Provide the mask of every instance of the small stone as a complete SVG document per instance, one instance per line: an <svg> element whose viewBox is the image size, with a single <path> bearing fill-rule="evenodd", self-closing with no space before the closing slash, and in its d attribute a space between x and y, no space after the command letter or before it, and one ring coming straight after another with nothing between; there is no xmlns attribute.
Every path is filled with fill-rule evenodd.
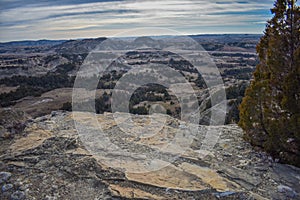
<svg viewBox="0 0 300 200"><path fill-rule="evenodd" d="M295 139L293 138L289 138L287 141L287 143L291 143L295 141Z"/></svg>
<svg viewBox="0 0 300 200"><path fill-rule="evenodd" d="M27 184L24 185L20 184L19 189L24 191L29 188L29 185Z"/></svg>
<svg viewBox="0 0 300 200"><path fill-rule="evenodd" d="M11 200L24 200L25 198L25 193L21 191L18 191L14 192L11 196Z"/></svg>
<svg viewBox="0 0 300 200"><path fill-rule="evenodd" d="M57 116L57 112L56 111L52 111L51 113L51 117L53 117Z"/></svg>
<svg viewBox="0 0 300 200"><path fill-rule="evenodd" d="M271 163L275 162L274 161L272 157L270 156L268 156L268 161Z"/></svg>
<svg viewBox="0 0 300 200"><path fill-rule="evenodd" d="M187 129L187 126L183 124L180 124L179 127L181 129Z"/></svg>
<svg viewBox="0 0 300 200"><path fill-rule="evenodd" d="M226 152L222 155L225 157L232 157L232 154L227 152Z"/></svg>
<svg viewBox="0 0 300 200"><path fill-rule="evenodd" d="M0 184L4 183L5 182L11 177L11 173L7 172L0 172Z"/></svg>
<svg viewBox="0 0 300 200"><path fill-rule="evenodd" d="M14 187L12 184L6 184L2 186L2 192L6 192L10 190Z"/></svg>
<svg viewBox="0 0 300 200"><path fill-rule="evenodd" d="M236 192L226 191L227 192L223 192L215 193L214 195L218 198L226 197L236 194Z"/></svg>
<svg viewBox="0 0 300 200"><path fill-rule="evenodd" d="M245 148L241 146L237 146L236 149L240 150L244 150Z"/></svg>
<svg viewBox="0 0 300 200"><path fill-rule="evenodd" d="M50 196L46 195L45 200L57 200L57 198L53 196Z"/></svg>
<svg viewBox="0 0 300 200"><path fill-rule="evenodd" d="M292 188L291 188L287 186L281 185L279 185L278 188L278 192L286 194L286 196L291 197L289 198L293 198L298 195L297 194Z"/></svg>
<svg viewBox="0 0 300 200"><path fill-rule="evenodd" d="M266 172L268 169L268 167L266 166L255 166L254 169L261 172Z"/></svg>

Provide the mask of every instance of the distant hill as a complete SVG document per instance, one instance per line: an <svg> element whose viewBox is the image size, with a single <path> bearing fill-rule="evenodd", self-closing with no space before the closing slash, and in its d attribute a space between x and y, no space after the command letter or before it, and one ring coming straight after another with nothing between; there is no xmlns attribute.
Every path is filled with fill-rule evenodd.
<svg viewBox="0 0 300 200"><path fill-rule="evenodd" d="M4 42L0 42L0 47L7 46L52 46L64 44L64 45L69 44L79 43L83 43L95 41L103 41L103 39L107 39L105 37L99 38L92 38L80 39L60 40L30 40L18 41ZM242 41L259 40L262 35L260 34L200 34L198 35L188 35L188 37L190 37L196 40L202 39L209 40L215 40L221 42L229 42L227 41L233 42L238 41L240 42L242 38ZM164 38L169 36L161 36L164 37ZM157 37L156 35L155 38Z"/></svg>
<svg viewBox="0 0 300 200"><path fill-rule="evenodd" d="M3 43L0 43L0 54L19 54L42 53L87 53L94 49L96 47L103 41L107 38L96 38L94 39L88 39L66 40L49 40L27 41L15 41Z"/></svg>
<svg viewBox="0 0 300 200"><path fill-rule="evenodd" d="M101 38L89 39L71 40L65 41L56 45L52 48L55 52L60 53L69 53L67 54L74 53L88 53L94 49L103 42L107 38L102 37Z"/></svg>
<svg viewBox="0 0 300 200"><path fill-rule="evenodd" d="M52 46L61 44L67 41L68 40L40 40L36 41L30 40L26 40L28 41L14 41L10 42L0 43L0 46Z"/></svg>

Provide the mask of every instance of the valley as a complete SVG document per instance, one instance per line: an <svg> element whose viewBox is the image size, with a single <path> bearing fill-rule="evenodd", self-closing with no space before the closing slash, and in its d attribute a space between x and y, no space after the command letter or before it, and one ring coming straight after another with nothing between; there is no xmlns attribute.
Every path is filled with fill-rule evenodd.
<svg viewBox="0 0 300 200"><path fill-rule="evenodd" d="M243 131L236 124L239 120L239 107L246 89L253 78L252 74L258 62L255 48L261 35L195 35L190 37L202 48L199 54L185 41L180 45L182 56L168 50L158 50L177 41L167 38L143 37L108 43L107 47L100 45L108 40L104 38L92 39L52 41L32 41L0 43L0 97L1 101L0 114L0 173L1 199L45 199L49 200L66 199L221 199L261 200L272 199L299 199L299 168L279 163L260 149L253 147L243 139ZM206 67L198 69L187 59L196 57ZM111 53L119 51L121 55L114 59ZM222 88L227 96L222 100ZM193 116L199 114L197 121L193 121ZM130 113L123 112L124 104ZM104 69L102 63L109 64ZM120 51L124 46L127 52ZM218 121L219 115L225 118ZM216 114L217 120L211 120ZM218 74L222 83L218 82ZM222 111L222 103L226 109ZM212 70L214 66L218 73Z"/></svg>

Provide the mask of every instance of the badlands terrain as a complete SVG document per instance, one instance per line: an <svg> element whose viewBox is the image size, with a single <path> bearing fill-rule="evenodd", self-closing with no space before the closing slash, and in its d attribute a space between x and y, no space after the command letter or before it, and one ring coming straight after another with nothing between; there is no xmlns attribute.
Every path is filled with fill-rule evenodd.
<svg viewBox="0 0 300 200"><path fill-rule="evenodd" d="M0 199L27 200L38 199L56 200L67 199L194 199L300 199L300 169L295 167L278 163L259 149L255 149L243 140L243 131L235 124L239 121L238 107L252 78L252 74L258 61L255 48L261 35L196 35L190 37L203 47L202 52L209 56L219 71L224 87L213 85L213 90L206 84L215 79L211 72L198 73L192 63L169 51L158 51L169 43L175 43L169 39L143 37L110 44L106 50L116 51L133 43L135 47L110 63L108 70L99 78L96 73L81 78L87 82L93 77L98 78L97 84L90 88L76 85L78 71L91 60L91 51L98 48L106 38L75 40L47 41L49 40L0 43L0 187ZM115 86L120 78L133 69L143 69L150 65L168 66L188 80L195 93L195 98L192 102L189 93L181 100L169 88L151 84L143 85L136 90L130 99L129 106L130 115L122 113L112 113L111 104ZM216 107L211 100L221 87L227 93L224 102L226 109L218 114L225 116L222 124L209 121ZM182 106L192 109L194 104L198 107L194 112L200 113L199 123L191 123L182 116ZM152 79L167 80L161 69L157 68L150 72L157 75ZM79 102L74 102L74 87L79 93ZM183 42L182 49L191 51L191 46ZM156 106L165 108L156 112ZM92 102L92 108L85 107ZM134 123L133 128L127 125ZM214 138L212 143L207 139Z"/></svg>

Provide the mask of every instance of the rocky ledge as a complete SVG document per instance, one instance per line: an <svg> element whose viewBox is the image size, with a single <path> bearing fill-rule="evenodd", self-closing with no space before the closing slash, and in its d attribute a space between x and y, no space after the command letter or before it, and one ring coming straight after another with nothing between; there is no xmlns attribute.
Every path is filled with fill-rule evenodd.
<svg viewBox="0 0 300 200"><path fill-rule="evenodd" d="M199 130L213 129L220 134L217 144L209 151L205 157L201 157L201 136L196 136L184 153L178 156L171 163L172 151L168 148L160 148L179 130L184 129L178 120L165 116L165 126L154 135L145 137L138 137L134 129L131 135L125 134L116 124L112 114L96 115L97 123L103 127L108 134L109 139L116 145L133 152L147 153L154 149L159 150L159 155L155 158L157 163L162 163L166 166L156 171L138 171L138 173L127 169L136 168L143 169L143 165L137 167L135 160L140 159L133 153L126 157L119 158L126 163L122 169L117 165L108 165L107 161L120 156L101 150L101 155L93 154L89 152L79 136L75 124L84 124L91 118L96 116L88 113L80 113L74 118L74 113L62 112L53 112L53 114L21 122L26 127L12 137L1 137L0 142L1 146L0 167L0 199L11 199L16 200L31 199L46 199L50 200L59 199L71 200L80 199L208 199L300 199L300 169L292 166L277 163L265 154L254 149L242 139L242 130L235 125L217 126L213 127L197 126ZM135 124L140 127L146 126L149 116L131 116ZM152 120L160 121L161 115L153 115ZM10 130L5 130L4 124L1 130L9 135ZM123 123L127 123L128 118L124 118ZM92 127L97 124L88 124Z"/></svg>

